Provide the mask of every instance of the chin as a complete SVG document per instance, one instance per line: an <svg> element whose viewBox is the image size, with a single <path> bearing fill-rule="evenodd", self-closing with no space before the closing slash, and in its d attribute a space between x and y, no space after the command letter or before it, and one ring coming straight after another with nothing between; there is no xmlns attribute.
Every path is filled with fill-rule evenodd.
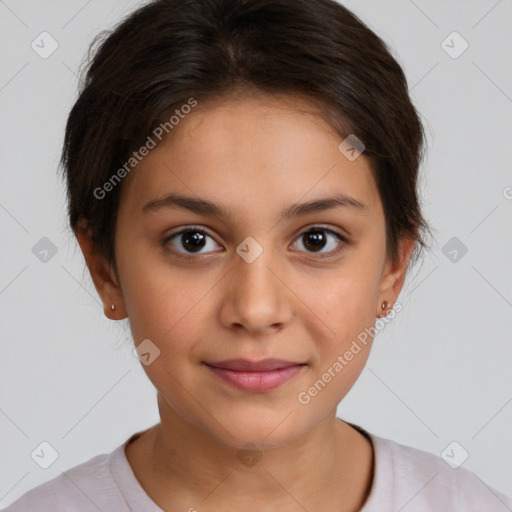
<svg viewBox="0 0 512 512"><path fill-rule="evenodd" d="M309 430L309 424L302 424L296 414L289 412L293 409L280 409L276 411L255 411L253 407L244 412L240 407L231 414L218 418L220 424L208 421L212 435L225 444L237 449L248 449L247 445L251 445L261 450L277 448L288 444L301 435ZM283 410L288 411L283 414Z"/></svg>

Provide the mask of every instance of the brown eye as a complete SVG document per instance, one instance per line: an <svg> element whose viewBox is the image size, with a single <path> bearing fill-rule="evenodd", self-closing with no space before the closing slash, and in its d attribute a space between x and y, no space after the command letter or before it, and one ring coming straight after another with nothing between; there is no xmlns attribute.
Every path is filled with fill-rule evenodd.
<svg viewBox="0 0 512 512"><path fill-rule="evenodd" d="M321 227L314 227L302 233L296 241L305 248L306 252L322 254L335 254L343 249L344 244L347 243L346 239L335 231Z"/></svg>
<svg viewBox="0 0 512 512"><path fill-rule="evenodd" d="M310 231L302 235L303 245L309 250L315 251L315 252L320 250L324 248L327 243L327 237L323 231Z"/></svg>
<svg viewBox="0 0 512 512"><path fill-rule="evenodd" d="M206 244L206 235L200 232L196 231L188 231L181 233L180 238L181 243L184 248L188 251L197 252L201 250Z"/></svg>
<svg viewBox="0 0 512 512"><path fill-rule="evenodd" d="M194 254L202 254L216 249L217 245L211 236L205 231L201 229L192 227L189 227L173 234L165 239L164 244L171 246L173 251L181 255ZM206 252L202 250L206 248Z"/></svg>

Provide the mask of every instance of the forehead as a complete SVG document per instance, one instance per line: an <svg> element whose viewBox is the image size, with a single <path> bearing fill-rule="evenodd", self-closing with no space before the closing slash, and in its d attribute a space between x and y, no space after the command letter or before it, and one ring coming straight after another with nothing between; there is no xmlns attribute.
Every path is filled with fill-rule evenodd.
<svg viewBox="0 0 512 512"><path fill-rule="evenodd" d="M140 162L125 180L122 201L140 210L147 201L159 198L167 193L184 193L236 206L271 209L277 204L294 203L301 199L312 199L336 192L352 196L369 205L379 201L377 190L373 179L369 160L363 155L351 162L337 149L343 138L323 119L321 110L314 102L297 96L254 94L228 97L220 100L199 103L187 114L182 116L168 136Z"/></svg>

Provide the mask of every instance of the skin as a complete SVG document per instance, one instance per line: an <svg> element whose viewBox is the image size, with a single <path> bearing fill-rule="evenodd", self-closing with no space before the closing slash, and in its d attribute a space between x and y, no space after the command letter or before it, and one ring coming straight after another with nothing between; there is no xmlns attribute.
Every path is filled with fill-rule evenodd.
<svg viewBox="0 0 512 512"><path fill-rule="evenodd" d="M149 338L159 349L161 354L143 369L157 390L161 421L126 447L126 456L140 484L163 510L238 511L360 510L370 491L374 467L372 444L362 435L336 416L336 407L355 383L368 358L372 339L307 405L299 403L298 394L309 389L350 347L364 329L374 326L382 301L394 304L401 290L414 240L402 239L397 263L386 260L385 220L380 198L365 154L350 162L337 148L343 138L324 121L313 104L302 98L280 95L246 94L198 104L157 148L153 149L124 181L116 229L115 250L118 276L93 249L85 224L75 232L108 318L118 320L128 316L136 345ZM230 387L201 362L242 357L258 361L273 357L307 364L294 378L274 390L257 393ZM143 212L144 205L173 192L220 203L232 214L228 219L166 207ZM365 209L338 207L278 221L278 213L291 205L338 194L346 194L366 205ZM173 241L162 242L182 227L201 226L211 237L197 255L176 236ZM324 230L326 245L314 250L303 233L319 224L345 236L346 244ZM264 249L261 255L249 264L235 250L248 235ZM240 458L250 442L260 460L249 466Z"/></svg>

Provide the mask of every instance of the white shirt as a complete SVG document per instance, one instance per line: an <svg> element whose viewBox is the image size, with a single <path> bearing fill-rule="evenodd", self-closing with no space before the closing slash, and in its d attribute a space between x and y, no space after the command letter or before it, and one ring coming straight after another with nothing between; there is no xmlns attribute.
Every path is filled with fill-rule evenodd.
<svg viewBox="0 0 512 512"><path fill-rule="evenodd" d="M462 467L453 470L441 457L376 436L353 424L351 424L369 438L373 444L375 465L371 492L360 512L512 512L512 499L486 485L472 472ZM165 512L148 495L137 480L125 455L124 447L139 435L142 431L133 435L109 454L98 455L27 492L3 512Z"/></svg>

